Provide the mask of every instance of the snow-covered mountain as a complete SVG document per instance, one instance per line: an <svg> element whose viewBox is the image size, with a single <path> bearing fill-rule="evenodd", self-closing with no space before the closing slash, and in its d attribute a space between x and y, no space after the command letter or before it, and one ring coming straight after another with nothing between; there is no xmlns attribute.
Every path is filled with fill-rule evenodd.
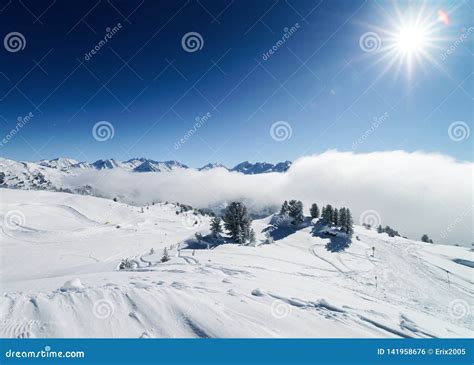
<svg viewBox="0 0 474 365"><path fill-rule="evenodd" d="M471 306L473 292L472 279L472 253L468 248L424 243L388 235L356 225L352 244L344 250L334 250L334 237L314 233L314 226L309 225L294 229L283 226L272 231L273 243L262 245L270 228L275 228L275 216L252 222L257 241L256 247L225 243L210 250L195 240L195 234L208 235L210 218L191 211L181 213L174 204L157 204L142 208L94 197L42 191L0 189L0 249L3 259L0 267L2 290L0 298L0 337L142 337L431 337L473 337ZM128 270L118 270L123 257L133 264ZM165 246L171 260L161 263Z"/></svg>
<svg viewBox="0 0 474 365"><path fill-rule="evenodd" d="M198 169L200 171L204 171L211 170L217 168L223 168L227 170L227 167L222 164L218 163L209 163L205 165Z"/></svg>
<svg viewBox="0 0 474 365"><path fill-rule="evenodd" d="M91 171L120 170L136 173L162 173L191 168L177 161L157 161L145 158L133 158L123 162L112 159L98 160L92 163L82 162L67 158L60 157L50 160L43 160L36 162L21 162L0 158L0 187L16 189L35 190L63 191L87 195L92 195L104 197L104 191L97 188L93 182L81 183L80 176ZM273 164L260 162L253 164L247 161L235 166L231 171L244 174L258 174L272 172L286 172L291 165L290 161ZM196 170L206 171L218 168L228 169L224 165L217 163L210 163ZM128 197L129 202L135 201L132 197ZM126 200L128 196L123 196Z"/></svg>
<svg viewBox="0 0 474 365"><path fill-rule="evenodd" d="M62 157L50 160L42 160L38 162L38 164L44 166L52 168L54 168L62 170L66 170L75 167L79 164L76 160L65 158L60 158Z"/></svg>
<svg viewBox="0 0 474 365"><path fill-rule="evenodd" d="M276 164L267 163L263 162L251 163L246 161L237 165L230 170L233 171L240 172L244 174L256 174L274 172L278 172L280 173L285 172L289 169L291 165L290 161L281 162Z"/></svg>
<svg viewBox="0 0 474 365"><path fill-rule="evenodd" d="M97 170L105 170L122 169L126 171L141 173L142 172L168 172L177 170L191 168L186 165L174 160L168 161L159 161L143 158L135 158L122 162L112 159L98 160L92 163L85 162L81 162L71 159L61 157L50 160L43 160L36 162L21 162L0 158L0 186L5 187L25 189L41 189L58 191L66 188L61 184L62 176L79 175L84 171ZM256 174L274 172L282 173L287 171L291 165L290 161L281 162L276 164L264 163L251 163L247 161L239 164L230 170L244 174ZM200 171L205 171L217 168L222 168L227 169L224 165L217 163L210 163L198 169ZM81 192L85 191L83 186L77 187Z"/></svg>
<svg viewBox="0 0 474 365"><path fill-rule="evenodd" d="M125 166L121 163L113 159L108 159L104 160L98 160L90 165L98 170L107 169L112 169L122 167L124 167Z"/></svg>
<svg viewBox="0 0 474 365"><path fill-rule="evenodd" d="M60 187L62 178L69 173L68 168L60 169L59 166L64 166L69 165L70 159L68 162L62 161L50 162L54 167L47 166L48 162L42 160L42 163L18 162L11 160L0 158L0 187L8 187L20 189L33 189L56 190L56 187Z"/></svg>
<svg viewBox="0 0 474 365"><path fill-rule="evenodd" d="M185 169L189 167L176 161L164 161L162 162L150 160L145 160L145 161L133 169L133 171L138 172L167 172L172 171L178 169Z"/></svg>

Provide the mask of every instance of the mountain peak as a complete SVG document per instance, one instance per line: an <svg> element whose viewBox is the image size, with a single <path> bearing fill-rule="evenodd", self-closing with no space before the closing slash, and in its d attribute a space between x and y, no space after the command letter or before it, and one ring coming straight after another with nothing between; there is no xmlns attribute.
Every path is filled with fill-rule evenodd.
<svg viewBox="0 0 474 365"><path fill-rule="evenodd" d="M227 170L228 170L227 167L222 164L218 163L209 163L203 166L198 169L199 171L203 171L210 170L216 168L223 168Z"/></svg>
<svg viewBox="0 0 474 365"><path fill-rule="evenodd" d="M244 161L230 170L246 174L256 174L274 172L285 172L289 169L291 165L290 161L281 162L274 164L263 162L250 163L249 161Z"/></svg>
<svg viewBox="0 0 474 365"><path fill-rule="evenodd" d="M38 162L39 165L53 168L62 169L66 169L70 168L74 165L78 164L78 161L72 159L61 157L56 157L58 158L47 160L49 159L44 159Z"/></svg>

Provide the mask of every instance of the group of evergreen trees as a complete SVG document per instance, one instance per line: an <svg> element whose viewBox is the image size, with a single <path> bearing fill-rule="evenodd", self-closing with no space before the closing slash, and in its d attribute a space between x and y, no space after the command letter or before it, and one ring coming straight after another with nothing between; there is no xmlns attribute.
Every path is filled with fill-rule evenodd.
<svg viewBox="0 0 474 365"><path fill-rule="evenodd" d="M222 222L225 229L234 241L241 244L255 242L255 233L251 227L251 220L244 202L232 202L225 209L222 219L218 217L214 217L211 221L211 232L214 237L219 237L223 231ZM343 207L339 209L334 208L329 204L321 209L321 222L326 225L334 226L338 228L349 236L353 235L353 219L350 209ZM298 225L305 221L303 203L298 200L285 201L281 204L280 215L290 217L292 224ZM310 214L312 218L320 218L320 213L317 203L313 203L310 209Z"/></svg>
<svg viewBox="0 0 474 365"><path fill-rule="evenodd" d="M400 234L395 230L389 226L382 227L380 224L377 228L377 232L380 233L386 233L390 236L388 237L400 237Z"/></svg>
<svg viewBox="0 0 474 365"><path fill-rule="evenodd" d="M289 202L285 200L282 206L280 211L280 215L286 215L292 218L292 223L296 225L302 223L304 220L303 203L300 201L294 200L290 200Z"/></svg>
<svg viewBox="0 0 474 365"><path fill-rule="evenodd" d="M352 215L349 209L344 207L339 209L334 208L329 204L322 208L321 215L321 222L326 225L333 225L350 236L353 234L353 220ZM301 224L304 220L303 205L301 201L293 200L283 202L280 211L280 215L286 215L292 218L292 224ZM313 203L310 209L310 214L312 218L320 218L320 213L317 203Z"/></svg>
<svg viewBox="0 0 474 365"><path fill-rule="evenodd" d="M427 243L434 243L432 239L431 240L427 234L425 234L421 237L421 241Z"/></svg>
<svg viewBox="0 0 474 365"><path fill-rule="evenodd" d="M211 220L211 232L214 237L219 237L223 230L222 223L227 232L235 242L242 244L256 242L255 233L251 226L251 220L244 202L233 202L228 205L223 214L223 218L215 217ZM335 226L351 237L354 231L352 214L349 208L342 207L338 209L329 204L322 208L320 213L318 205L313 203L310 209L311 219L320 218L320 222L326 225ZM298 200L283 201L279 215L290 217L295 225L301 224L304 220L304 214L303 203ZM400 237L399 232L389 226L382 227L380 224L377 228L377 233L386 233L391 237ZM420 240L425 242L434 243L429 237L425 233ZM370 229L370 225L366 228Z"/></svg>
<svg viewBox="0 0 474 365"><path fill-rule="evenodd" d="M349 208L343 207L339 209L337 208L333 208L331 204L327 204L321 211L321 217L322 223L328 225L332 225L338 228L350 236L354 233L353 225L353 221L352 214Z"/></svg>

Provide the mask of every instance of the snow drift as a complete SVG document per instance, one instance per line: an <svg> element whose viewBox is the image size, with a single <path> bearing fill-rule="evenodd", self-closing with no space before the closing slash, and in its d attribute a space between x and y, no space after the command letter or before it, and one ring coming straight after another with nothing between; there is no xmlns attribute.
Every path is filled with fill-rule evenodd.
<svg viewBox="0 0 474 365"><path fill-rule="evenodd" d="M196 216L189 212L176 214L176 205L158 204L143 209L99 198L61 193L0 189L0 247L1 255L0 337L309 337L473 337L471 303L473 294L472 277L472 254L468 248L423 243L378 233L356 225L353 243L344 251L332 252L327 249L330 238L314 235L310 226L289 231L270 244L253 247L229 244L210 249L190 249L180 244L194 238L195 233L208 234L208 217ZM264 231L272 223L272 216L252 222L259 242L264 240ZM139 264L127 270L117 270L124 256ZM165 246L171 259L163 264L160 259Z"/></svg>

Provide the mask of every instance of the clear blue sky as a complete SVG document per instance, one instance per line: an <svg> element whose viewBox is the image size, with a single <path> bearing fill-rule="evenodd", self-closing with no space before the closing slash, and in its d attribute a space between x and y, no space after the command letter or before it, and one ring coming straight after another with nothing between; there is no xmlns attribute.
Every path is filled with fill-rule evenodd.
<svg viewBox="0 0 474 365"><path fill-rule="evenodd" d="M472 160L472 137L456 142L448 137L448 128L453 122L462 121L472 128L473 114L473 60L472 2L432 1L426 3L426 22L436 23L432 36L444 39L435 41L429 55L438 62L438 67L426 58L414 66L409 76L405 64L383 71L393 57L386 57L386 32L393 32L393 21L401 18L391 1L249 1L111 1L42 1L4 2L0 9L1 38L12 32L20 32L26 40L25 48L14 53L0 47L0 120L2 139L17 123L17 117L33 113L34 117L0 148L1 157L30 161L61 156L90 161L110 157L122 160L142 156L158 160L176 159L193 167L216 161L230 166L244 160L277 162L331 149L349 151L370 126L374 118L388 113L387 119L356 148L357 152L396 150L439 152L463 160ZM109 121L114 127L114 137L101 143L92 137L92 128L98 121ZM185 52L180 41L187 32L198 32L203 38L203 48L194 52ZM376 52L365 52L360 45L360 39L366 32L374 32L382 38L381 46ZM291 125L291 138L279 142L271 138L270 127L280 120ZM195 118L209 112L213 115L177 151L174 146L195 123ZM89 61L84 56L106 35L106 28L121 23L122 27ZM296 22L300 26L266 61L263 56ZM418 12L423 2L397 2L398 11L405 14ZM449 16L449 26L436 19L438 10L444 10ZM463 33L468 35L462 42L457 42Z"/></svg>

